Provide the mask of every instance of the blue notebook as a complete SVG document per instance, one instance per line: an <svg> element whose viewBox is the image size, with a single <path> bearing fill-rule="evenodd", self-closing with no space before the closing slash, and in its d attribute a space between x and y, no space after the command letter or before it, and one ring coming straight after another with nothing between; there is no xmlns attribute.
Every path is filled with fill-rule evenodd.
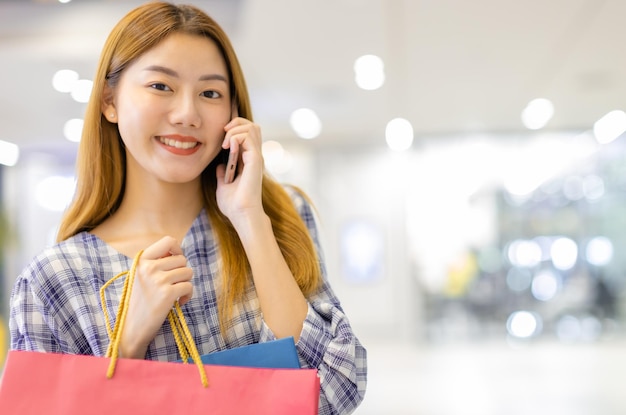
<svg viewBox="0 0 626 415"><path fill-rule="evenodd" d="M202 355L201 359L204 364L210 364L230 366L239 366L261 368L300 368L300 364L293 337L288 337L282 339L259 343Z"/></svg>

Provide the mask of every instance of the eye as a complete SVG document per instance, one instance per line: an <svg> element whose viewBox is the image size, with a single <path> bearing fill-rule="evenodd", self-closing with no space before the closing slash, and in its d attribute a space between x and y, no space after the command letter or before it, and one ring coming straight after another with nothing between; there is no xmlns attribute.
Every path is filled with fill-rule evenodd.
<svg viewBox="0 0 626 415"><path fill-rule="evenodd" d="M200 94L204 97L214 99L222 97L220 96L222 95L218 92L213 90L206 90L208 91L204 91Z"/></svg>
<svg viewBox="0 0 626 415"><path fill-rule="evenodd" d="M152 83L154 84L150 84L150 87L157 90L162 91L171 91L171 89L166 85L162 83Z"/></svg>

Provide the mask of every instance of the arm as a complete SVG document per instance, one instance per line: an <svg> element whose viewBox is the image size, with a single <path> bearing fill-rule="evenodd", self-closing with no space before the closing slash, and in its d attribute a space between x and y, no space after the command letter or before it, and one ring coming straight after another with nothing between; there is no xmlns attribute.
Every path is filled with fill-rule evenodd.
<svg viewBox="0 0 626 415"><path fill-rule="evenodd" d="M318 235L318 230L311 207L298 194L292 194L300 214L310 231L318 251L323 278L322 285L317 293L308 298L307 313L297 345L302 367L318 369L321 382L320 414L345 414L353 412L364 398L367 380L367 356L366 351L354 334L348 319L328 282ZM271 340L275 337L268 325L262 325L261 341Z"/></svg>
<svg viewBox="0 0 626 415"><path fill-rule="evenodd" d="M250 266L256 292L264 319L276 336L281 337L292 336L297 342L307 313L307 302L292 274L282 254L273 231L271 221L264 211L262 201L263 160L262 156L260 127L247 119L236 117L224 127L226 132L223 146L236 154L240 154L239 173L233 182L225 183L225 168L221 164L217 169L217 191L216 195L219 208L230 220L238 235L245 251Z"/></svg>
<svg viewBox="0 0 626 415"><path fill-rule="evenodd" d="M307 302L295 280L282 254L274 236L270 220L263 214L258 217L246 222L245 226L239 226L238 231L251 267L255 287L265 323L269 326L276 337L280 338L292 336L297 343L308 309Z"/></svg>
<svg viewBox="0 0 626 415"><path fill-rule="evenodd" d="M261 328L260 341L266 341L278 337L293 336L297 343L297 347L303 366L317 369L321 380L320 413L325 415L350 413L358 406L364 396L366 384L366 351L354 335L347 318L327 282L316 227L311 209L302 196L294 196L294 201L310 231L317 249L324 281L318 292L307 299L302 294L278 247L270 222L263 209L261 198L263 165L259 127L246 119L236 118L225 126L226 134L223 146L240 153L239 174L232 183L224 183L225 169L223 165L217 166L217 200L219 208L230 220L239 235L250 264L254 283L264 321Z"/></svg>

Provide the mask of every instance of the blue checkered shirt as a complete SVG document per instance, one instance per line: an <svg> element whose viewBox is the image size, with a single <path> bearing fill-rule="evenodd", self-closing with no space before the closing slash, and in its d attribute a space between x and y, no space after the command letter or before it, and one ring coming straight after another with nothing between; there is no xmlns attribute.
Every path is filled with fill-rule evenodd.
<svg viewBox="0 0 626 415"><path fill-rule="evenodd" d="M130 269L133 259L121 254L92 234L84 232L46 249L18 276L11 297L10 323L11 349L104 356L109 342L99 296L100 286L119 273ZM296 345L302 368L317 368L321 382L319 414L347 414L353 412L363 398L366 386L366 351L355 336L347 318L327 281L324 264L320 259L324 280L321 290L308 298L309 308L299 340ZM182 248L190 266L194 271L194 296L182 309L200 354L204 354L275 339L274 335L263 320L257 296L253 286L247 291L245 301L235 306L233 324L224 337L220 334L217 311L218 252L207 215L204 210L197 217L182 243ZM149 346L146 359L172 361L180 359L170 325L165 323ZM300 214L309 229L322 259L316 223L311 208L303 198L294 193L292 196ZM106 308L114 319L124 280L119 279L107 289Z"/></svg>

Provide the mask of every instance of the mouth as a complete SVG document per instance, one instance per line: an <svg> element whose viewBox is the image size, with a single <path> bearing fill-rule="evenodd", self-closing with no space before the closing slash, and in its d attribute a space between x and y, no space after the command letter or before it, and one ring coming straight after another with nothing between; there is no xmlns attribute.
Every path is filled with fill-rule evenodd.
<svg viewBox="0 0 626 415"><path fill-rule="evenodd" d="M157 138L161 143L168 147L176 148L177 149L186 150L194 148L200 144L196 141L186 141L188 140L183 141L171 138L161 136Z"/></svg>

